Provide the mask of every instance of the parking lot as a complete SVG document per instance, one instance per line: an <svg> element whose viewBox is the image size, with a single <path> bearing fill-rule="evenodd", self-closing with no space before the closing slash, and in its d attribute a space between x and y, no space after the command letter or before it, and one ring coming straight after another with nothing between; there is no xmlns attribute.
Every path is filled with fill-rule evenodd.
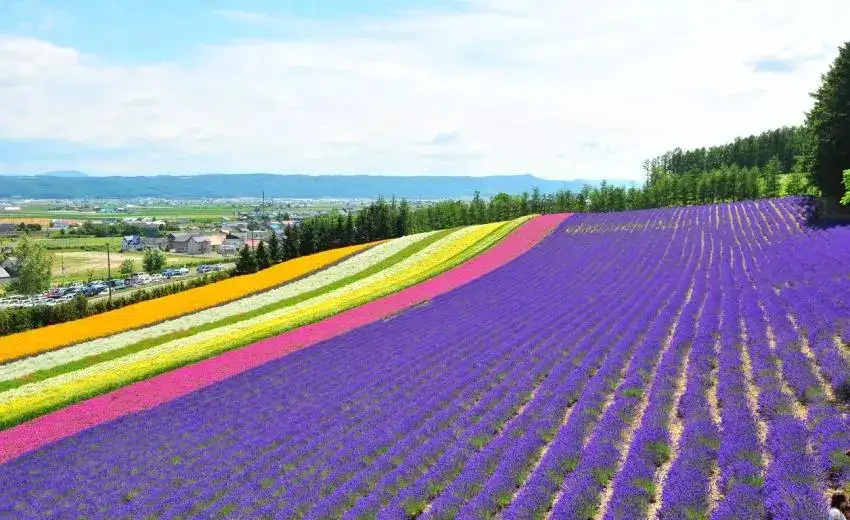
<svg viewBox="0 0 850 520"><path fill-rule="evenodd" d="M92 299L107 297L111 285L113 295L122 297L149 286L161 285L189 279L209 273L223 270L228 268L229 264L219 264L215 265L201 265L194 269L184 268L169 268L158 274L137 273L130 277L122 279L102 280L97 280L85 283L77 282L65 287L54 288L39 295L11 295L0 299L0 308L25 308L41 306L52 306L71 302L79 295Z"/></svg>

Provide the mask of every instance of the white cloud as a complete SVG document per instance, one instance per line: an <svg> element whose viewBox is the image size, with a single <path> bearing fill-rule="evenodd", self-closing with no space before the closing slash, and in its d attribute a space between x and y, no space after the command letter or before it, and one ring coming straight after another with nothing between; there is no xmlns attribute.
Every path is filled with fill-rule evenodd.
<svg viewBox="0 0 850 520"><path fill-rule="evenodd" d="M670 148L710 145L741 135L801 121L813 91L845 37L850 4L844 0L692 0L629 1L473 0L466 11L417 11L389 18L305 22L311 31L288 40L235 42L199 49L192 62L124 67L39 40L0 38L0 138L64 139L95 147L126 147L143 150L124 159L96 159L58 166L106 172L175 171L265 171L314 173L467 174L531 173L552 178L639 178L641 161ZM257 24L295 23L291 16L230 11L217 13L232 20ZM800 62L780 75L756 72L754 63L767 58ZM437 136L455 136L448 147L426 149Z"/></svg>

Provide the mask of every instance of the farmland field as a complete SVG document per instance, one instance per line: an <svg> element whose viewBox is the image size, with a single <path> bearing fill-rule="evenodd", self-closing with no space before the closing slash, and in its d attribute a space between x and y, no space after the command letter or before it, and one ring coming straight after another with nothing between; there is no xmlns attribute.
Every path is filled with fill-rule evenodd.
<svg viewBox="0 0 850 520"><path fill-rule="evenodd" d="M22 206L20 211L0 213L0 222L18 222L37 223L47 227L51 219L95 220L134 217L149 217L163 219L185 218L201 221L209 220L218 221L225 217L234 218L239 213L250 213L258 204L233 204L217 203L203 204L194 204L157 206L151 205L129 207L126 211L118 213L100 213L93 210L67 210L44 204L31 204ZM336 209L347 206L348 202L314 200L307 203L279 202L268 211L307 213ZM106 204L110 207L117 206Z"/></svg>
<svg viewBox="0 0 850 520"><path fill-rule="evenodd" d="M67 281L87 279L90 270L95 279L103 279L107 277L108 271L108 265L110 262L113 278L118 276L118 269L123 261L129 259L133 260L135 272L143 270L143 253L119 252L111 252L108 258L106 252L94 251L63 251L55 253L52 271L54 277L53 281L59 283ZM217 254L203 255L182 255L166 253L166 266L189 266L214 260L225 262L232 261L232 257L225 257Z"/></svg>
<svg viewBox="0 0 850 520"><path fill-rule="evenodd" d="M697 207L537 218L524 222L425 234L386 242L291 284L223 305L145 327L108 327L112 335L83 333L40 348L46 338L35 339L26 355L9 356L0 369L0 416L8 427L77 400L132 382L159 360L169 366L206 359L0 431L0 482L17 482L0 494L0 515L22 518L395 518L604 519L805 519L826 517L826 493L850 486L850 390L850 227L807 228L805 199L788 198ZM22 341L10 337L0 350L18 348Z"/></svg>

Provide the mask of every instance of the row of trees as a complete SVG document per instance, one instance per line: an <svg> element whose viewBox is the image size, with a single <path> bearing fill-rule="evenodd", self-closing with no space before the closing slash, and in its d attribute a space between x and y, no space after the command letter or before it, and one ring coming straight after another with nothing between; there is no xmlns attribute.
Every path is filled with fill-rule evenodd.
<svg viewBox="0 0 850 520"><path fill-rule="evenodd" d="M827 73L822 76L822 85L812 96L814 104L802 126L784 127L744 138L723 145L684 151L678 148L644 163L648 185L659 183L671 184L669 178L693 175L705 175L715 178L710 184L715 184L724 176L728 177L730 169L757 170L762 180L766 178L769 185L764 194L768 196L776 192L774 177L784 174L792 175L790 192L818 193L830 200L840 200L847 193L842 178L844 170L850 167L850 41L839 48L839 53ZM752 189L745 187L737 187L733 196L753 197ZM717 191L723 201L729 190L721 188ZM807 181L813 188L801 186ZM685 181L687 185L694 186L694 181Z"/></svg>
<svg viewBox="0 0 850 520"><path fill-rule="evenodd" d="M772 161L776 161L780 173L791 173L798 164L798 160L805 152L806 135L803 126L792 126L767 131L760 134L736 139L731 143L716 146L685 150L676 148L648 161L647 167L675 174L690 174L716 170L728 166L736 166L742 168L764 168Z"/></svg>
<svg viewBox="0 0 850 520"><path fill-rule="evenodd" d="M605 212L746 200L777 196L811 194L811 188L803 174L783 174L775 159L762 168L744 168L734 165L702 173L675 175L656 169L651 172L651 181L642 186L616 186L603 182L598 186L586 186L579 191L561 190L554 193L541 193L538 189L519 195L500 194L486 201L476 192L472 200L448 200L413 208L407 200L380 198L356 212L337 212L306 219L298 227L287 227L281 240L273 233L268 243L260 242L254 250L246 245L240 250L236 264L237 274L253 273L288 259L338 247L398 237L413 233L507 220L530 214L573 212Z"/></svg>

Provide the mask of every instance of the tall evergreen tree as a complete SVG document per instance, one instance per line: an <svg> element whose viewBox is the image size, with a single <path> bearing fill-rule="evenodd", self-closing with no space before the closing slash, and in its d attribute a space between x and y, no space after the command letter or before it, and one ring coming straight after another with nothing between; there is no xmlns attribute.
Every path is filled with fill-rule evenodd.
<svg viewBox="0 0 850 520"><path fill-rule="evenodd" d="M271 263L276 264L281 262L283 257L283 253L280 241L278 238L277 233L273 231L268 244L268 255Z"/></svg>
<svg viewBox="0 0 850 520"><path fill-rule="evenodd" d="M316 237L314 231L312 222L304 222L298 232L299 236L298 251L299 256L303 256L311 254L316 251Z"/></svg>
<svg viewBox="0 0 850 520"><path fill-rule="evenodd" d="M850 41L839 48L839 54L826 74L822 76L822 84L818 91L812 94L815 101L813 109L808 113L806 122L810 137L807 159L812 183L817 186L825 197L841 199L844 193L842 182L842 172L850 166Z"/></svg>
<svg viewBox="0 0 850 520"><path fill-rule="evenodd" d="M247 274L257 272L257 265L255 256L246 243L239 253L236 262L236 272L239 274Z"/></svg>
<svg viewBox="0 0 850 520"><path fill-rule="evenodd" d="M286 240L283 244L283 261L294 259L298 256L299 231L297 226L287 226L285 233Z"/></svg>
<svg viewBox="0 0 850 520"><path fill-rule="evenodd" d="M254 251L254 255L256 263L257 269L262 270L267 268L271 266L271 261L268 249L266 247L263 241L261 240Z"/></svg>

